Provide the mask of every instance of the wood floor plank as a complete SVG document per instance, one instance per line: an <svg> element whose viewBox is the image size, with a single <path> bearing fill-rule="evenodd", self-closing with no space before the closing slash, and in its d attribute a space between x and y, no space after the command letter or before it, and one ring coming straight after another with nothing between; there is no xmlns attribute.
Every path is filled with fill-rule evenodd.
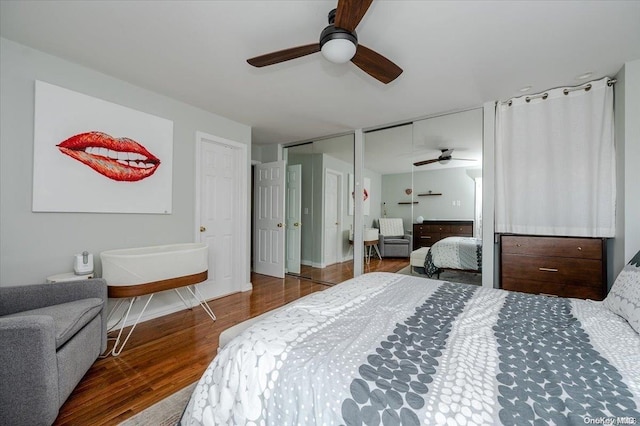
<svg viewBox="0 0 640 426"><path fill-rule="evenodd" d="M62 407L54 425L94 426L99 425L116 425L188 385L198 380L217 352L219 335L224 330L245 320L281 306L306 295L326 289L327 285L305 279L290 276L280 279L252 273L253 290L208 301L217 317L215 322L198 306L191 310L184 310L138 324L125 349L118 357L109 357L97 360L84 377ZM351 262L346 262L312 272L316 278L338 283L352 277L353 269ZM364 272L380 271L395 272L408 265L408 259L371 259Z"/></svg>

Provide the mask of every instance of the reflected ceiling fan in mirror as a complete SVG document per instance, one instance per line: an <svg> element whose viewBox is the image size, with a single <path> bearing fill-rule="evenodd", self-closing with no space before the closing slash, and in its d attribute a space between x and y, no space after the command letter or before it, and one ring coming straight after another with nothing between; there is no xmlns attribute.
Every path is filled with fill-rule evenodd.
<svg viewBox="0 0 640 426"><path fill-rule="evenodd" d="M358 43L358 39L355 30L367 11L373 0L338 0L337 8L330 11L328 17L329 25L322 31L319 42L278 51L255 57L247 60L250 65L257 67L263 67L302 57L320 51L327 60L336 63L345 63L350 61L366 73L385 84L389 83L397 78L404 71L394 63L378 53Z"/></svg>
<svg viewBox="0 0 640 426"><path fill-rule="evenodd" d="M478 161L473 159L453 158L452 155L454 149L453 148L449 149L441 149L441 154L438 158L420 161L412 163L415 166L421 166L438 162L438 163L445 164L452 160L467 161Z"/></svg>

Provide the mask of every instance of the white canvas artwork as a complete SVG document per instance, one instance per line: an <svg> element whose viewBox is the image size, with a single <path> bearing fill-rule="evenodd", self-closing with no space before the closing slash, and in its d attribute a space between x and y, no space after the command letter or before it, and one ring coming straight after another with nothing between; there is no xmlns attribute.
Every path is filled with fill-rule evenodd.
<svg viewBox="0 0 640 426"><path fill-rule="evenodd" d="M370 216L370 198L371 183L370 178L363 178L363 216ZM349 187L348 210L348 215L354 215L354 175L349 173L348 180Z"/></svg>
<svg viewBox="0 0 640 426"><path fill-rule="evenodd" d="M173 121L132 109L40 81L35 81L35 96L33 196L33 212L81 212L170 214L172 210L172 179Z"/></svg>

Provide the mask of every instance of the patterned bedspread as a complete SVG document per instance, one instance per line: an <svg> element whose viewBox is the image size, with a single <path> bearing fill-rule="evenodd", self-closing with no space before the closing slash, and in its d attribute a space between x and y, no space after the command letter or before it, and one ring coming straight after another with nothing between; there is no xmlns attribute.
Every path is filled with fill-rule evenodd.
<svg viewBox="0 0 640 426"><path fill-rule="evenodd" d="M221 350L199 381L182 419L182 425L368 425L505 424L509 425L558 424L605 424L612 419L629 419L626 424L640 421L640 336L622 319L609 311L599 302L538 296L388 273L371 273L345 282L286 306L244 331Z"/></svg>
<svg viewBox="0 0 640 426"><path fill-rule="evenodd" d="M447 237L433 244L429 250L425 258L424 268L428 277L432 277L440 273L443 268L452 269L475 271L481 272L482 260L482 240L477 238L463 237Z"/></svg>

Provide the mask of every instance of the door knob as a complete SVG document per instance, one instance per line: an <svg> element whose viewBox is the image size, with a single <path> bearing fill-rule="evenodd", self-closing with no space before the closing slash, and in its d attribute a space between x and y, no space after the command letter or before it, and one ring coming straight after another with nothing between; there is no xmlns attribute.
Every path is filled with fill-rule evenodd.
<svg viewBox="0 0 640 426"><path fill-rule="evenodd" d="M294 227L299 227L300 225L300 223L296 222L295 224L294 222Z"/></svg>
<svg viewBox="0 0 640 426"><path fill-rule="evenodd" d="M204 232L206 231L206 227L202 226L200 226L200 232Z"/></svg>
<svg viewBox="0 0 640 426"><path fill-rule="evenodd" d="M280 228L283 227L283 223L278 223L277 226L278 227Z"/></svg>

